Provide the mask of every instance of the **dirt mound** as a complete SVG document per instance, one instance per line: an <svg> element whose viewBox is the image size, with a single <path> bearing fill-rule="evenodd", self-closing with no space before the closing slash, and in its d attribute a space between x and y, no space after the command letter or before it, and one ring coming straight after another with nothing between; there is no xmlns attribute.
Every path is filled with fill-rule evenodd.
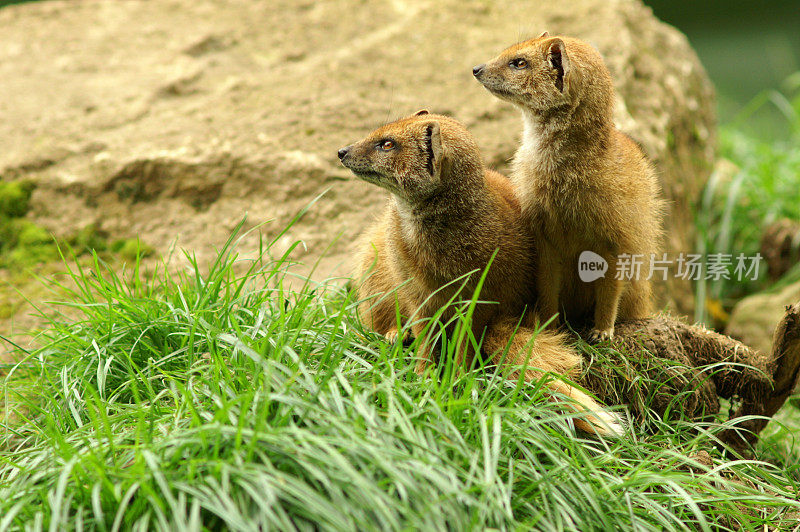
<svg viewBox="0 0 800 532"><path fill-rule="evenodd" d="M547 30L575 35L594 43L606 57L619 92L618 122L655 159L673 212L668 218L669 250L690 251L693 235L690 207L704 183L714 156L714 91L683 34L659 22L639 1L578 0L566 10L557 3L408 0L371 4L350 0L324 2L281 0L266 2L203 0L125 1L84 0L43 2L0 8L0 77L10 98L0 99L1 178L31 178L38 183L31 216L58 235L92 223L117 238L136 235L163 253L176 241L207 259L247 211L250 225L273 219L264 231L275 235L304 205L329 188L311 212L284 237L285 244L298 237L307 243L304 260L311 263L336 239L317 271L320 276L348 273L351 242L374 217L385 197L378 190L353 180L338 164L335 151L388 119L424 108L458 117L472 129L491 164L504 171L522 130L517 110L490 95L472 79L471 69L515 40ZM690 286L675 284L670 291L681 311L690 308Z"/></svg>

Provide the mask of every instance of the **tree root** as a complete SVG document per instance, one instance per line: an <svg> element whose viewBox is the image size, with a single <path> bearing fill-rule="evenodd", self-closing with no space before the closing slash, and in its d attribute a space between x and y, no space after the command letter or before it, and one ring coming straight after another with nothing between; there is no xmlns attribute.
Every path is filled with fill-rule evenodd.
<svg viewBox="0 0 800 532"><path fill-rule="evenodd" d="M681 415L697 420L707 419L720 411L719 396L732 401L730 419L748 416L759 416L741 421L720 435L722 441L738 448L754 443L758 434L791 394L800 374L800 303L786 307L785 315L774 332L772 353L760 353L729 337L664 315L617 324L614 339L597 345L584 369L582 383L607 404L627 403L636 417L645 417L647 409L652 409L665 420ZM590 330L578 331L585 338Z"/></svg>
<svg viewBox="0 0 800 532"><path fill-rule="evenodd" d="M800 223L794 220L784 218L772 223L765 229L761 239L760 252L764 258L767 266L767 272L771 280L775 281L779 279L800 261Z"/></svg>

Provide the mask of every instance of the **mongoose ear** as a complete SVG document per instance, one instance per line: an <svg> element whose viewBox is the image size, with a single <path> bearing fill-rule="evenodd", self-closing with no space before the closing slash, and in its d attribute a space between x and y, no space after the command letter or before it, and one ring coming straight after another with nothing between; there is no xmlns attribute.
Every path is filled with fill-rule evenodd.
<svg viewBox="0 0 800 532"><path fill-rule="evenodd" d="M549 43L548 59L551 67L557 71L556 86L560 92L564 93L568 90L570 69L570 60L568 56L564 42L560 38L555 38Z"/></svg>
<svg viewBox="0 0 800 532"><path fill-rule="evenodd" d="M443 151L440 126L438 122L431 122L426 125L425 138L427 153L427 170L432 177L436 176L440 170Z"/></svg>
<svg viewBox="0 0 800 532"><path fill-rule="evenodd" d="M539 39L545 38L550 36L549 31L545 31L536 38Z"/></svg>
<svg viewBox="0 0 800 532"><path fill-rule="evenodd" d="M418 111L412 116L419 116L431 114L430 113L428 109L422 109Z"/></svg>

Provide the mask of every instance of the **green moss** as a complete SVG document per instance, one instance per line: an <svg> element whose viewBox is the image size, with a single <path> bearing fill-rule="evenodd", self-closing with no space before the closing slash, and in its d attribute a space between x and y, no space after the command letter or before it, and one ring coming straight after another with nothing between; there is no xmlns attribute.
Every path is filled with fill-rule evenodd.
<svg viewBox="0 0 800 532"><path fill-rule="evenodd" d="M79 256L90 252L105 253L109 251L118 254L127 260L135 260L137 256L142 257L151 255L155 252L151 246L141 243L137 238L117 240L109 245L108 235L93 225L88 225L67 238L56 240L52 234L44 228L26 219L9 217L0 215L0 267L9 268L24 268L47 262L60 260L59 246L66 249Z"/></svg>
<svg viewBox="0 0 800 532"><path fill-rule="evenodd" d="M674 150L676 145L676 141L674 133L671 129L666 131L667 137L667 146L669 150Z"/></svg>
<svg viewBox="0 0 800 532"><path fill-rule="evenodd" d="M20 220L18 225L17 238L17 246L25 247L36 246L45 246L54 244L54 238L49 232L42 227L26 220Z"/></svg>
<svg viewBox="0 0 800 532"><path fill-rule="evenodd" d="M66 255L78 256L93 252L108 254L111 248L123 258L132 261L139 257L149 256L154 252L153 248L134 239L119 240L110 246L108 235L92 224L84 227L68 237L56 239L47 229L26 218L34 185L26 180L25 181L0 182L0 268L5 269L12 279L18 275L30 281L34 279L29 270L40 273L48 268L47 264L56 264L61 258L60 248L64 250ZM20 311L24 298L15 291L3 289L3 285L10 286L8 282L0 283L0 319L10 318Z"/></svg>
<svg viewBox="0 0 800 532"><path fill-rule="evenodd" d="M137 238L118 240L111 244L111 250L127 260L133 261L139 258L148 256L153 254L154 250L151 246L143 243Z"/></svg>
<svg viewBox="0 0 800 532"><path fill-rule="evenodd" d="M0 182L0 216L11 218L18 218L23 216L27 213L31 196L36 184L29 181L13 181L11 182Z"/></svg>
<svg viewBox="0 0 800 532"><path fill-rule="evenodd" d="M0 267L22 267L58 259L59 255L54 238L46 229L26 219L14 218L0 218Z"/></svg>
<svg viewBox="0 0 800 532"><path fill-rule="evenodd" d="M100 252L108 250L109 246L107 233L100 230L94 224L90 224L80 230L69 239L69 243L77 253L82 253L92 251Z"/></svg>
<svg viewBox="0 0 800 532"><path fill-rule="evenodd" d="M106 234L93 225L86 226L68 238L57 240L44 228L26 219L0 217L0 267L15 269L25 268L60 259L59 246L67 249L79 256L93 251L99 253L108 252L110 248L126 259L133 260L138 254L143 257L153 253L153 248L144 244L138 243L137 239L119 240L110 246Z"/></svg>
<svg viewBox="0 0 800 532"><path fill-rule="evenodd" d="M8 302L4 301L0 303L0 319L6 319L14 316L21 305L21 301Z"/></svg>
<svg viewBox="0 0 800 532"><path fill-rule="evenodd" d="M26 292L30 292L32 286L41 284L31 272L41 275L57 265L61 258L60 247L66 256L80 256L93 252L108 255L104 258L114 260L110 252L111 248L124 259L132 261L139 257L151 255L155 249L134 239L124 239L110 244L108 234L100 230L93 224L84 227L65 238L56 239L47 229L26 218L34 185L29 182L19 181L15 182L0 182L0 268L5 270L3 279L0 283L0 320L9 319L23 310L26 297L16 290L24 285Z"/></svg>
<svg viewBox="0 0 800 532"><path fill-rule="evenodd" d="M58 247L54 244L44 245L20 246L15 248L6 255L6 265L13 267L23 267L55 261L60 258Z"/></svg>
<svg viewBox="0 0 800 532"><path fill-rule="evenodd" d="M0 255L5 250L16 245L17 232L16 230L15 223L10 219L0 214Z"/></svg>
<svg viewBox="0 0 800 532"><path fill-rule="evenodd" d="M18 249L52 245L53 239L44 229L23 218L28 211L31 195L35 187L31 181L13 181L11 182L0 182L0 266L5 266L25 255L25 252L17 252Z"/></svg>

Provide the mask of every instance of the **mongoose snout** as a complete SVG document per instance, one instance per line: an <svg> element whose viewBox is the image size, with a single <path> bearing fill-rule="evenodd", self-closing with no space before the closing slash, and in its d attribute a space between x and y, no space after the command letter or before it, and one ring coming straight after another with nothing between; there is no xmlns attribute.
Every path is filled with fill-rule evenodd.
<svg viewBox="0 0 800 532"><path fill-rule="evenodd" d="M420 201L436 193L441 187L442 137L449 137L449 130L442 133L440 129L440 118L429 114L428 110L421 110L416 114L403 120L379 128L363 139L339 150L338 154L342 164L348 168L360 179L382 187L409 201Z"/></svg>
<svg viewBox="0 0 800 532"><path fill-rule="evenodd" d="M496 96L510 102L533 110L538 113L551 111L554 107L563 107L567 101L572 75L564 39L550 37L546 31L539 38L513 45L483 65L478 74L473 73L478 81L488 90Z"/></svg>

